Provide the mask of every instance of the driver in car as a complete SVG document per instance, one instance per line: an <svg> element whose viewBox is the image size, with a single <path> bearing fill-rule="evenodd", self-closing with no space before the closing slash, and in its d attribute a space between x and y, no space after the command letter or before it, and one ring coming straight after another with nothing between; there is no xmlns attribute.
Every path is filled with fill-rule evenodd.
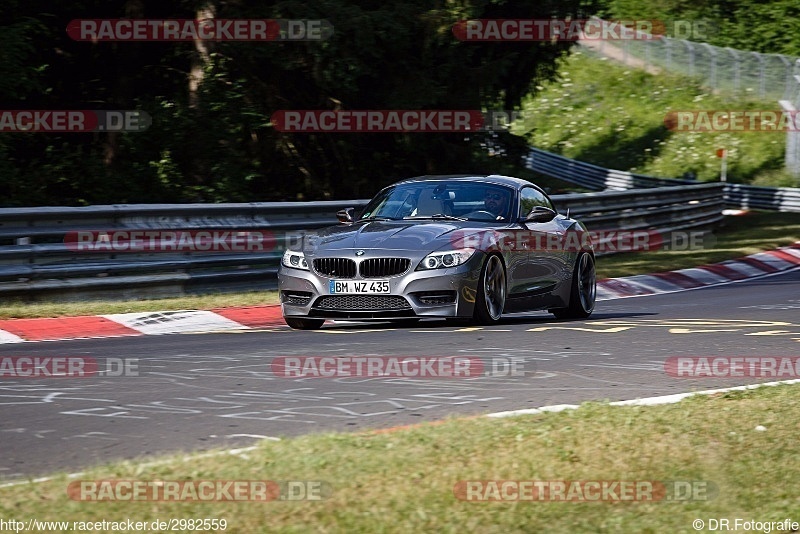
<svg viewBox="0 0 800 534"><path fill-rule="evenodd" d="M509 202L509 196L507 192L500 189L486 189L484 197L484 204L485 210L489 212L499 219L496 220L505 219L505 215Z"/></svg>

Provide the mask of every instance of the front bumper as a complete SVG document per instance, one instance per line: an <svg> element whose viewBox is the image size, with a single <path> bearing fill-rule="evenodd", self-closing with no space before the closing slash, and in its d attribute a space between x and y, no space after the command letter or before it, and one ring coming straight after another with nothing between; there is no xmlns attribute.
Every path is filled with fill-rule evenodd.
<svg viewBox="0 0 800 534"><path fill-rule="evenodd" d="M330 295L329 283L332 278L315 272L290 268L281 265L278 274L278 283L283 315L287 317L366 320L382 320L425 317L440 318L471 317L474 309L477 285L485 255L479 250L465 264L452 268L418 271L414 270L418 262L413 262L409 271L402 275L382 278L390 281L390 293L378 295ZM369 282L373 279L357 277L348 280Z"/></svg>

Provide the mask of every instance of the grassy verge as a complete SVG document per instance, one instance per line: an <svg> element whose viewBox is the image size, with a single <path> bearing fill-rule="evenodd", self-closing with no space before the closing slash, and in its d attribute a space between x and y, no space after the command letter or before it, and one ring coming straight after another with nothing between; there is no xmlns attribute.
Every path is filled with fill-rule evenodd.
<svg viewBox="0 0 800 534"><path fill-rule="evenodd" d="M660 251L619 254L598 258L598 279L616 277L686 268L708 263L718 262L784 246L800 240L800 214L754 212L743 216L726 218L726 224L704 240L704 250L680 251ZM50 317L188 309L211 309L236 306L251 306L279 304L277 291L262 291L179 297L150 300L124 301L101 301L58 303L39 303L7 302L0 305L0 319Z"/></svg>
<svg viewBox="0 0 800 534"><path fill-rule="evenodd" d="M679 178L691 172L700 180L717 180L720 172L720 160L715 156L718 148L728 148L728 179L736 182L778 186L797 186L797 179L784 172L785 132L673 132L665 127L664 120L667 112L710 110L774 110L779 106L773 101L713 94L691 78L669 74L654 75L638 69L578 52L569 58L560 69L560 79L537 87L537 94L523 102L524 120L516 121L512 133L524 136L537 147L604 167L668 178Z"/></svg>
<svg viewBox="0 0 800 534"><path fill-rule="evenodd" d="M598 278L618 277L688 268L699 265L719 262L784 246L800 241L800 214L792 213L751 212L745 215L726 218L725 225L703 239L703 250L637 252L611 255L598 258L597 265Z"/></svg>
<svg viewBox="0 0 800 534"><path fill-rule="evenodd" d="M800 472L797 413L800 408L800 387L778 386L685 400L675 405L648 407L613 407L590 403L575 411L494 420L486 418L448 421L390 433L313 435L277 442L264 442L245 455L169 461L150 467L129 461L96 469L79 479L174 480L323 480L333 490L329 498L319 501L251 503L83 502L68 500L65 489L70 480L61 475L47 482L0 489L0 517L95 521L128 518L139 521L170 518L226 518L229 532L385 532L693 532L693 519L736 518L778 521L796 516L800 506L796 485ZM454 497L454 485L461 480L509 480L704 481L719 491L689 502L583 503L557 502L465 502Z"/></svg>
<svg viewBox="0 0 800 534"><path fill-rule="evenodd" d="M225 307L240 306L253 306L279 304L277 291L253 291L248 292L185 296L181 297L139 300L107 301L103 300L80 302L53 302L27 303L19 301L6 302L0 305L0 319L51 317L86 315L190 309L195 310L206 310Z"/></svg>

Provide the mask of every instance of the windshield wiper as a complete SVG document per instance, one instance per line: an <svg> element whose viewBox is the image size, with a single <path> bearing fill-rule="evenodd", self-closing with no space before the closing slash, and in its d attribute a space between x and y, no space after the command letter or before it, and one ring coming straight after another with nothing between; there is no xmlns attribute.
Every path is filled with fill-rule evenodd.
<svg viewBox="0 0 800 534"><path fill-rule="evenodd" d="M403 218L405 219L440 219L451 220L466 221L469 219L443 214L433 214L435 215L423 216L409 216Z"/></svg>
<svg viewBox="0 0 800 534"><path fill-rule="evenodd" d="M396 219L391 217L379 216L371 216L363 218L357 220L360 221L385 221L398 220Z"/></svg>

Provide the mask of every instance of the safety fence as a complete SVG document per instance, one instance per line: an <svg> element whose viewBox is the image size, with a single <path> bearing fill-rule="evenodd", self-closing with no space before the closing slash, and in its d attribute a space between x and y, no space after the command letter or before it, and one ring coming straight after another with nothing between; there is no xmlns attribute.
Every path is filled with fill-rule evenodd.
<svg viewBox="0 0 800 534"><path fill-rule="evenodd" d="M0 294L6 298L80 300L87 298L138 298L215 291L274 288L278 264L284 250L304 232L336 223L336 212L346 207L363 208L368 200L344 201L226 204L124 205L77 207L11 208L0 210ZM724 201L722 184L694 185L552 196L560 212L568 211L587 224L590 229L657 229L661 231L708 228L720 221Z"/></svg>
<svg viewBox="0 0 800 534"><path fill-rule="evenodd" d="M572 159L535 148L531 148L524 162L525 167L536 172L568 182L589 190L599 191L608 190L625 190L639 188L648 188L697 184L697 181L653 177L629 172L609 169ZM744 209L760 209L787 212L800 212L800 188L784 188L762 187L720 182L724 187L724 198L727 206Z"/></svg>

